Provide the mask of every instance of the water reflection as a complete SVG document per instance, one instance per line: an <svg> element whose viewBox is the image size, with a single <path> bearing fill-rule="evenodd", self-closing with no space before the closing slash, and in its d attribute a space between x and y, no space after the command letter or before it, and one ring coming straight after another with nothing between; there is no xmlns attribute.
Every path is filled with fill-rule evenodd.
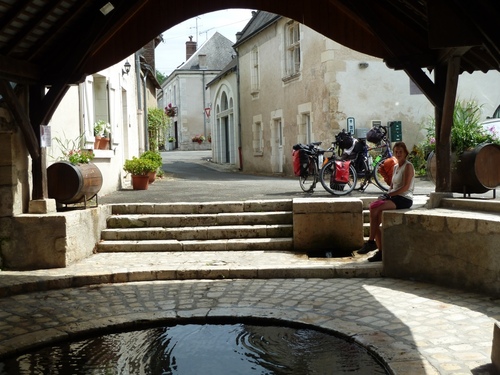
<svg viewBox="0 0 500 375"><path fill-rule="evenodd" d="M263 374L387 374L384 368L360 346L328 334L312 329L236 324L186 324L105 335L93 338L46 348L11 359L0 363L0 374L173 374L185 375L196 374Z"/></svg>

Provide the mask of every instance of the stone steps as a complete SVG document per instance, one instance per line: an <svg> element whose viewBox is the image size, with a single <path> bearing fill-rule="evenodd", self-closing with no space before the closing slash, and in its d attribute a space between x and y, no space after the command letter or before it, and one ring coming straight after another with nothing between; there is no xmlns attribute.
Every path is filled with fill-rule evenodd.
<svg viewBox="0 0 500 375"><path fill-rule="evenodd" d="M163 205L139 204L115 205L112 210L112 216L107 219L107 228L101 232L101 239L96 248L97 252L152 252L215 251L250 251L254 250L287 251L293 250L293 217L291 200L277 200L275 201L223 202L207 203L187 203Z"/></svg>
<svg viewBox="0 0 500 375"><path fill-rule="evenodd" d="M108 268L118 267L122 273L110 273L110 279L117 280L211 279L230 278L316 278L381 277L382 267L365 261L366 256L353 254L339 258L317 257L308 251L314 248L298 250L294 248L294 219L295 209L291 199L270 201L160 204L127 204L113 205L111 215L107 220L107 228L101 232L101 240L96 247L96 254L91 260Z"/></svg>

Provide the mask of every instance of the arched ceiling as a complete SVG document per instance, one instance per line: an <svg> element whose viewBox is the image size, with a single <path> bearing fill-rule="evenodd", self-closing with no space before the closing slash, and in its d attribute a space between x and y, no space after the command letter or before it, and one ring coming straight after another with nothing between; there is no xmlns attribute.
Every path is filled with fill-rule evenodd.
<svg viewBox="0 0 500 375"><path fill-rule="evenodd" d="M223 0L178 2L159 0L0 0L0 79L38 85L69 84L79 82L83 77L116 63L139 49L167 29L189 18L212 11L231 8L260 9L292 18L353 49L384 59L389 67L396 69L434 68L452 54L458 53L462 56L460 71L486 71L500 68L500 34L495 29L500 10L500 2L496 0L370 0ZM114 8L105 15L101 10L108 4Z"/></svg>

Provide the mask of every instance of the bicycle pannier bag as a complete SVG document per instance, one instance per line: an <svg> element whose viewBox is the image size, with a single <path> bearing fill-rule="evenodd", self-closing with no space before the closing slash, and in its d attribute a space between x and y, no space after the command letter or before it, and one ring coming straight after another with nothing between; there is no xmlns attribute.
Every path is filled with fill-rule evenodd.
<svg viewBox="0 0 500 375"><path fill-rule="evenodd" d="M293 168L295 176L300 176L300 154L299 156L300 152L299 150L293 150L292 154Z"/></svg>
<svg viewBox="0 0 500 375"><path fill-rule="evenodd" d="M397 163L397 159L394 157L390 157L392 158L385 159L381 164L378 170L380 174L383 177L386 184L390 185L392 181L392 178L395 164Z"/></svg>
<svg viewBox="0 0 500 375"><path fill-rule="evenodd" d="M349 175L350 161L335 161L335 175L334 182L337 183L347 183L349 180Z"/></svg>
<svg viewBox="0 0 500 375"><path fill-rule="evenodd" d="M383 136L383 134L379 127L373 127L366 133L366 137L367 141L377 144L382 140Z"/></svg>
<svg viewBox="0 0 500 375"><path fill-rule="evenodd" d="M351 134L347 132L347 134L344 130L336 135L336 141L338 145L340 148L345 150L351 148L353 145L353 138Z"/></svg>
<svg viewBox="0 0 500 375"><path fill-rule="evenodd" d="M307 154L306 151L301 149L301 150L298 151L299 155L300 167L300 176L303 177L308 175L308 171L309 159Z"/></svg>

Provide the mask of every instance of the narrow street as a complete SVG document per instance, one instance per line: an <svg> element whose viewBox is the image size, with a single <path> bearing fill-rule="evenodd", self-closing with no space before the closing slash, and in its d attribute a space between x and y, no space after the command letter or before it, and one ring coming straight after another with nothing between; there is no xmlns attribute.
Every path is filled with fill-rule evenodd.
<svg viewBox="0 0 500 375"><path fill-rule="evenodd" d="M146 202L154 203L165 202L193 202L228 201L305 198L336 198L324 190L320 183L313 193L304 193L300 188L298 178L254 175L242 173L233 167L227 167L211 162L211 150L206 151L170 151L162 153L164 165L165 177L157 180L145 191L135 191L130 187L126 187L122 190L99 198L99 202L103 204L109 203ZM417 178L415 186L415 203L420 203L424 201L429 193L434 190L434 183L425 179ZM381 190L374 185L370 185L365 192L354 191L345 197L376 196L381 195Z"/></svg>

